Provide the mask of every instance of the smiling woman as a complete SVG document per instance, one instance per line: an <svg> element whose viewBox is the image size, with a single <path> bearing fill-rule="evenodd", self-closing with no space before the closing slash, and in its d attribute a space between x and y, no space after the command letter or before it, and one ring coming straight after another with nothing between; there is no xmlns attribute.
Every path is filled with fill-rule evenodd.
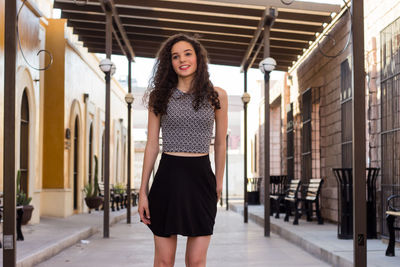
<svg viewBox="0 0 400 267"><path fill-rule="evenodd" d="M187 266L205 266L207 252L214 226L217 209L216 205L221 194L225 161L227 122L227 96L225 90L213 86L209 78L207 52L196 39L182 34L178 34L171 37L163 43L158 53L153 75L149 88L144 98L148 101L149 116L148 121L148 137L145 150L141 185L139 197L139 213L142 222L149 226L154 235L155 247L154 266L174 266L177 238L178 234L188 237L185 261ZM159 150L159 134L161 128L163 144L161 160L150 191L148 189L149 177ZM209 155L214 120L216 125L214 148L215 152L215 175L212 170Z"/></svg>

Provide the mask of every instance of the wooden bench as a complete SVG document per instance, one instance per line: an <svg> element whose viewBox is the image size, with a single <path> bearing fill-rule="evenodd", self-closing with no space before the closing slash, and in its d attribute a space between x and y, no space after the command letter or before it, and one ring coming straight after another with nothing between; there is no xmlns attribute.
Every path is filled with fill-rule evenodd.
<svg viewBox="0 0 400 267"><path fill-rule="evenodd" d="M119 209L119 204L118 206L119 199L120 198L115 196L112 188L113 186L114 185L110 184L110 194L111 210L114 211L115 211L115 204L117 208L118 211ZM102 182L98 182L99 192L99 196L104 197L104 183ZM104 207L104 205L102 208L103 211Z"/></svg>
<svg viewBox="0 0 400 267"><path fill-rule="evenodd" d="M314 211L315 211L318 222L318 224L323 224L323 219L321 215L320 206L320 192L322 187L323 181L323 179L310 179L309 184L303 184L304 188L304 194L300 201L304 205L304 209L306 210L307 221L312 221L312 216ZM315 204L315 209L313 208L313 204Z"/></svg>
<svg viewBox="0 0 400 267"><path fill-rule="evenodd" d="M22 222L23 210L23 206L17 206L16 209L16 225L17 241L23 241L24 239L24 237L22 231ZM3 197L1 193L0 195L0 221L1 227L3 224ZM2 245L1 240L0 243L0 248L2 248ZM1 232L3 232L3 229L1 229Z"/></svg>
<svg viewBox="0 0 400 267"><path fill-rule="evenodd" d="M395 232L396 230L400 230L400 227L396 227L394 226L395 220L396 218L400 217L400 207L394 207L393 203L395 199L399 198L400 200L400 195L391 195L387 200L387 205L388 209L386 212L386 219L389 232L389 243L386 252L386 256L395 256Z"/></svg>
<svg viewBox="0 0 400 267"><path fill-rule="evenodd" d="M294 224L298 224L298 210L297 208L299 199L298 196L300 185L301 183L299 179L292 179L289 184L287 191L286 189L286 194L284 198L285 208L286 215L285 216L284 221L289 221L289 217L291 216L292 208L294 208L295 213L295 217Z"/></svg>
<svg viewBox="0 0 400 267"><path fill-rule="evenodd" d="M271 217L275 211L275 214L276 212L275 218L279 218L280 213L281 209L281 206L283 206L283 201L285 196L285 192L287 184L287 176L285 175L272 175L274 176L270 176L270 207L271 205L270 213Z"/></svg>

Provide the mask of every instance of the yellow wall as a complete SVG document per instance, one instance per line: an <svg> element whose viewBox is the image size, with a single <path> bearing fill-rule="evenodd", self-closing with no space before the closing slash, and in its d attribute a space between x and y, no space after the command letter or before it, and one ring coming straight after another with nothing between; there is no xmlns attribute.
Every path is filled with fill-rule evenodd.
<svg viewBox="0 0 400 267"><path fill-rule="evenodd" d="M47 28L46 43L46 49L50 51L53 55L53 63L50 69L46 71L45 75L44 92L44 136L43 159L43 188L64 188L64 138L65 134L64 127L64 100L65 94L64 90L65 78L65 43L64 34L65 20L59 20L49 19L49 23Z"/></svg>

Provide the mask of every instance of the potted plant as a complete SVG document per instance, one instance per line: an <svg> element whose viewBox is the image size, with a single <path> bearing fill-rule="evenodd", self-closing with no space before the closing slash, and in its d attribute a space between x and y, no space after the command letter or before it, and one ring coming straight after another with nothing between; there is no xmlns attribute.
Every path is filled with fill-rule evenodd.
<svg viewBox="0 0 400 267"><path fill-rule="evenodd" d="M22 225L26 225L29 221L31 219L34 208L30 203L32 199L31 197L27 197L26 193L21 189L21 183L20 178L21 180L21 173L19 169L17 172L17 192L16 205L18 206L22 206L23 208L22 222L21 223Z"/></svg>
<svg viewBox="0 0 400 267"><path fill-rule="evenodd" d="M86 196L85 198L85 202L89 209L89 214L91 211L91 209L98 209L103 203L103 198L99 195L98 174L98 160L96 154L94 157L95 163L94 184L93 186L91 183L86 184L84 188L84 192Z"/></svg>

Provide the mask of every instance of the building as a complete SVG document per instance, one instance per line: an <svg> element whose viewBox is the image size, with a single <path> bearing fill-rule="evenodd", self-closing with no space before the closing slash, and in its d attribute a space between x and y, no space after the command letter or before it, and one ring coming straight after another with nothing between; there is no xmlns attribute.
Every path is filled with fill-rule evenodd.
<svg viewBox="0 0 400 267"><path fill-rule="evenodd" d="M52 1L46 0L27 1L22 8L19 18L19 40L21 45L18 49L17 60L16 92L17 96L16 161L16 169L21 171L21 187L31 199L34 210L31 223L38 223L41 216L52 216L63 217L87 211L84 201L83 186L94 181L94 155L99 158L99 181L103 180L102 168L104 144L105 106L105 88L104 75L99 68L99 58L94 54L88 52L66 24L66 19L52 19ZM124 98L126 91L112 78L111 113L110 184L126 183L127 149L127 110ZM0 8L0 61L4 62L4 9ZM0 131L0 192L3 185L3 131ZM4 110L3 96L4 90L3 78L0 87L0 109ZM54 61L46 71L37 71L50 63L50 53ZM4 63L0 65L0 75L4 78ZM1 111L0 126L5 122ZM43 49L49 52L36 54ZM2 0L0 6L5 6Z"/></svg>
<svg viewBox="0 0 400 267"><path fill-rule="evenodd" d="M352 168L352 93L352 78L351 74L352 60L352 47L350 34L351 22L349 9L336 20L332 23L328 32L330 38L324 38L319 45L308 51L294 65L283 80L272 86L270 106L271 148L271 175L287 175L292 179L299 179L306 184L311 178L324 178L322 193L322 214L324 218L334 222L338 222L338 183L331 168ZM366 111L366 122L367 130L366 156L367 167L381 168L376 182L377 230L383 237L388 235L385 222L386 200L390 195L400 192L400 123L399 97L400 53L400 1L377 1L365 0L365 25ZM260 137L257 143L258 172L262 177L264 157L263 122L261 121L259 130L252 133ZM263 114L263 103L260 103L260 114Z"/></svg>

